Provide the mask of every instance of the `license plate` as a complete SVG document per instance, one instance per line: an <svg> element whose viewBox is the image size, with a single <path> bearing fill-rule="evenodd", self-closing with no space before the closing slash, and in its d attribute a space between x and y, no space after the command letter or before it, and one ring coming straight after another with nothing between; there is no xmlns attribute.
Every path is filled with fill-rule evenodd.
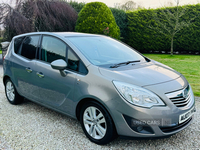
<svg viewBox="0 0 200 150"><path fill-rule="evenodd" d="M180 115L179 118L179 124L183 123L184 122L188 119L193 115L195 111L195 107L194 107L185 113Z"/></svg>

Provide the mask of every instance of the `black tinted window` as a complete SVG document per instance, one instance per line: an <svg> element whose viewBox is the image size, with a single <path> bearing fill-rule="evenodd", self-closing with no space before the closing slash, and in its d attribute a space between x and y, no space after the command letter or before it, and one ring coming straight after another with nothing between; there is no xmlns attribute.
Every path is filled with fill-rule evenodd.
<svg viewBox="0 0 200 150"><path fill-rule="evenodd" d="M35 56L38 44L39 38L39 37L37 34L36 36L32 36L26 37L23 43L21 51L21 55L29 59L35 59Z"/></svg>
<svg viewBox="0 0 200 150"><path fill-rule="evenodd" d="M14 49L15 53L19 54L20 47L25 37L18 37L20 38L16 38L14 41Z"/></svg>
<svg viewBox="0 0 200 150"><path fill-rule="evenodd" d="M42 44L41 49L41 60L45 61L50 63L55 60L60 59L66 60L66 55L67 45L65 43L58 39L50 36L43 36Z"/></svg>

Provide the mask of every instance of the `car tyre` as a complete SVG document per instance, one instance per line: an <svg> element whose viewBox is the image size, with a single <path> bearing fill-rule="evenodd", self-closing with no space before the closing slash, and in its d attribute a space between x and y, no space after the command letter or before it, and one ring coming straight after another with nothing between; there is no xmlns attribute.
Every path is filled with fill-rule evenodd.
<svg viewBox="0 0 200 150"><path fill-rule="evenodd" d="M86 136L93 142L100 145L104 145L110 142L115 138L117 134L116 133L115 127L111 117L107 111L103 106L96 102L90 102L83 105L83 106L80 113L80 120L82 128Z"/></svg>
<svg viewBox="0 0 200 150"><path fill-rule="evenodd" d="M14 85L10 79L7 79L5 83L5 92L7 99L11 104L15 105L19 104L23 102L23 97L19 95Z"/></svg>

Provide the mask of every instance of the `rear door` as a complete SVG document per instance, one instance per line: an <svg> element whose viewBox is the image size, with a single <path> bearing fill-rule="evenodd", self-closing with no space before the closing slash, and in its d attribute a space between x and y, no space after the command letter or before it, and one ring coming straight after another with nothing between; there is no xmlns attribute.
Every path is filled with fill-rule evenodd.
<svg viewBox="0 0 200 150"><path fill-rule="evenodd" d="M36 54L38 47L39 43L40 35L32 35L30 36L26 36L15 39L14 44L14 54L15 56L13 60L13 68L12 66L13 78L15 84L16 84L18 92L23 96L31 100L36 98L34 92L36 89L36 87L34 85L34 78L35 70L34 72L35 66L35 62Z"/></svg>

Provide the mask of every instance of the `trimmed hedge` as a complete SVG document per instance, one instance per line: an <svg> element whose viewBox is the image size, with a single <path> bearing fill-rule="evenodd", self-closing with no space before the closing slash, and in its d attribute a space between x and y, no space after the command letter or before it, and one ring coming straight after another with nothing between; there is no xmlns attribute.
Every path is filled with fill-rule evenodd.
<svg viewBox="0 0 200 150"><path fill-rule="evenodd" d="M127 32L127 26L128 24L127 15L125 11L120 9L114 8L110 8L110 9L112 12L116 22L120 29L121 36L121 40L124 42L126 42Z"/></svg>
<svg viewBox="0 0 200 150"><path fill-rule="evenodd" d="M90 2L92 3L87 3L83 8L78 15L78 18L75 29L78 32L90 33L101 34L105 34L112 37L118 39L120 38L120 30L115 21L115 19L111 11L104 3L100 2Z"/></svg>
<svg viewBox="0 0 200 150"><path fill-rule="evenodd" d="M156 28L156 23L154 15L154 13L158 13L158 18L160 15L159 19L163 21L167 25L169 25L167 20L165 17L161 17L161 10L170 9L168 10L172 12L176 11L176 7L170 7L170 8L148 9L144 9L127 13L128 22L127 35L127 44L128 44L136 49L141 52L152 52L156 51L158 52L162 51L169 52L170 50L170 38L165 37L164 35L155 30L150 28L149 26L155 26ZM200 52L200 43L199 45L200 37L200 19L199 15L200 11L200 4L196 4L198 5L192 5L180 6L179 9L182 9L186 7L186 11L184 15L180 18L180 22L182 20L188 21L192 18L196 16L196 17L192 24L188 27L183 28L183 29L176 34L174 38L174 52L185 53L193 53Z"/></svg>

